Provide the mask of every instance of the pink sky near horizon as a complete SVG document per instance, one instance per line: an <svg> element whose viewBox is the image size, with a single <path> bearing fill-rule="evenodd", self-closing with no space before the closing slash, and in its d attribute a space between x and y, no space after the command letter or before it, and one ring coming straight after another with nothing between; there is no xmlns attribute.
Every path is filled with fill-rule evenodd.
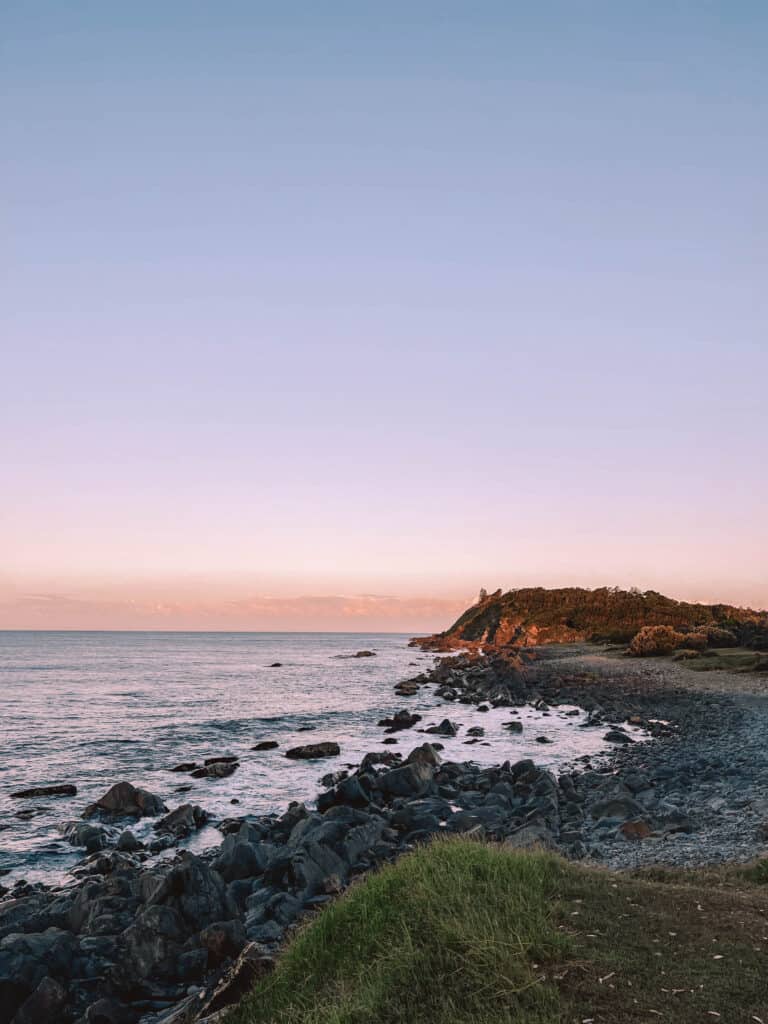
<svg viewBox="0 0 768 1024"><path fill-rule="evenodd" d="M768 178L768 6L572 4L468 4L455 0L359 5L208 3L195 1L13 4L3 18L0 106L4 135L0 409L0 628L347 629L422 632L443 629L484 587L633 585L690 600L768 607L768 239L765 183Z"/></svg>

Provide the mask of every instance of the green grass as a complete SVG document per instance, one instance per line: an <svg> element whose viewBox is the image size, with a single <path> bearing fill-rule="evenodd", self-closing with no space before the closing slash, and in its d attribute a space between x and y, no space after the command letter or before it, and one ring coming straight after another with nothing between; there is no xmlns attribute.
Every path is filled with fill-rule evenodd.
<svg viewBox="0 0 768 1024"><path fill-rule="evenodd" d="M575 866L547 853L525 853L465 840L450 840L426 846L357 885L298 932L280 957L278 966L227 1019L227 1024L576 1024L636 1024L652 1020L680 1024L720 1020L722 1024L768 1022L768 978L765 967L768 948L768 860L753 866L697 872L658 869L629 875Z"/></svg>
<svg viewBox="0 0 768 1024"><path fill-rule="evenodd" d="M702 652L684 661L685 667L697 671L725 670L735 672L768 672L768 654L741 648L713 648Z"/></svg>

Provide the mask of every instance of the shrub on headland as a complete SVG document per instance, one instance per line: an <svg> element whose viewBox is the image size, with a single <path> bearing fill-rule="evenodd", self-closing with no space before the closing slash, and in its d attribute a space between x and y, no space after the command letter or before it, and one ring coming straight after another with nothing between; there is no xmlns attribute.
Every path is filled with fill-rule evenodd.
<svg viewBox="0 0 768 1024"><path fill-rule="evenodd" d="M636 656L657 656L670 654L679 647L683 646L688 638L683 634L675 630L673 626L667 625L647 626L639 630L632 639L629 645L629 653Z"/></svg>

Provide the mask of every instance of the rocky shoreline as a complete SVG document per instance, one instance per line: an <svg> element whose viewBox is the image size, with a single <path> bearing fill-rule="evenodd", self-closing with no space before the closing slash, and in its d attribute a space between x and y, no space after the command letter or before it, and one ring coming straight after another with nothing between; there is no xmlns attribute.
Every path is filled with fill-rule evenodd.
<svg viewBox="0 0 768 1024"><path fill-rule="evenodd" d="M768 695L739 692L735 678L702 688L677 665L616 659L584 646L541 648L534 659L471 655L442 659L432 671L396 686L404 702L423 687L434 687L449 708L446 720L419 736L420 720L405 708L380 725L387 733L413 739L405 758L387 746L366 756L357 769L327 775L315 808L293 803L283 814L222 821L223 844L199 856L184 850L153 860L125 826L131 815L157 815L155 850L170 847L202 824L204 812L194 804L169 811L154 795L121 783L94 805L77 828L91 831L95 848L80 865L76 884L54 889L20 882L0 902L0 1024L77 1021L83 1024L183 1024L210 1018L239 997L259 974L269 970L289 928L323 906L354 879L439 834L470 834L521 847L543 844L568 856L621 868L661 862L680 866L754 857L764 851L768 837ZM520 730L514 709L532 703L545 713L562 705L577 705L589 712L587 725L602 729L614 752L609 758L585 758L557 777L530 759L488 767L440 759L440 736L461 728L461 705L510 708L509 731ZM631 727L642 728L654 741L635 743ZM483 742L477 726L466 742Z"/></svg>

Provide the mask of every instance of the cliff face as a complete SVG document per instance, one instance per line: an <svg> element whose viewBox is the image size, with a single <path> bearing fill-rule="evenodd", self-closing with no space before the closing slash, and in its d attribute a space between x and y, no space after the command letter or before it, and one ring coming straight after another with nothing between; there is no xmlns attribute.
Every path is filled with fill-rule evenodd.
<svg viewBox="0 0 768 1024"><path fill-rule="evenodd" d="M677 601L655 592L623 591L611 587L592 590L580 588L527 588L489 595L470 608L445 632L412 641L415 645L433 650L472 649L592 641L628 642L642 626L669 625L685 630L713 624L732 630L741 642L756 646L768 643L768 613L719 604L705 605Z"/></svg>

